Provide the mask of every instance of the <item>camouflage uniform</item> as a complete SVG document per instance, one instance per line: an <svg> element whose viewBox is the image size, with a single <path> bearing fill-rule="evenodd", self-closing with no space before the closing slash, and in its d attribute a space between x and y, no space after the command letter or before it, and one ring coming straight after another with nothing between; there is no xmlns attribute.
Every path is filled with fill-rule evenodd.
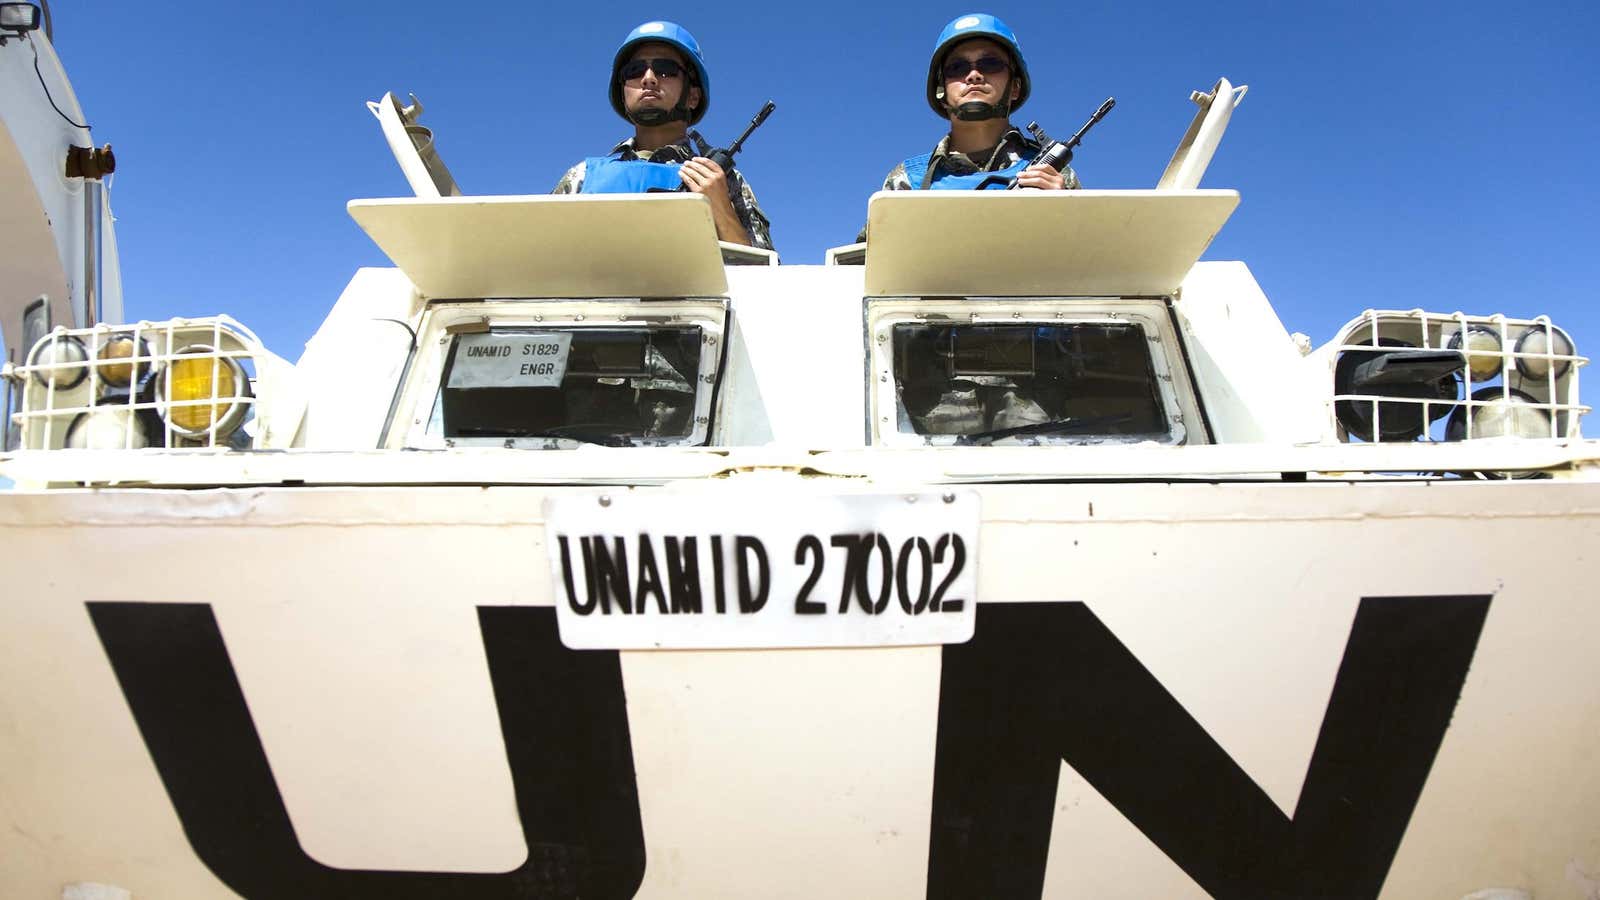
<svg viewBox="0 0 1600 900"><path fill-rule="evenodd" d="M1003 135L997 147L986 162L980 165L965 153L949 149L949 134L940 139L928 163L925 180L929 182L941 170L954 175L965 175L1008 168L1022 159L1028 150L1035 157L1042 149L1038 143L1013 127ZM927 184L911 184L903 162L896 165L887 175L880 190L902 190L927 189ZM1079 189L1081 185L1073 169L1068 165L1062 171L1066 189ZM857 237L857 242L866 240L866 228L864 225Z"/></svg>
<svg viewBox="0 0 1600 900"><path fill-rule="evenodd" d="M730 195L736 190L736 196L730 196L736 213L744 225L754 248L772 250L769 221L760 208L752 189L737 168L728 178L730 185ZM622 160L644 159L664 163L684 162L699 155L689 147L687 136L683 141L650 151L634 151L634 138L630 137L614 146L607 155L619 154ZM581 192L585 176L586 163L580 161L564 174L551 193L556 194L575 194Z"/></svg>
<svg viewBox="0 0 1600 900"><path fill-rule="evenodd" d="M1003 135L997 148L986 162L980 165L965 153L948 149L949 135L942 138L934 150L927 169L929 182L941 167L950 174L963 175L1008 168L1022 159L1026 150L1036 156L1042 149L1038 143L1013 127ZM897 164L884 180L882 190L926 189L928 185L914 185L909 182L903 164ZM1068 166L1062 170L1066 189L1077 189L1081 186L1073 170Z"/></svg>

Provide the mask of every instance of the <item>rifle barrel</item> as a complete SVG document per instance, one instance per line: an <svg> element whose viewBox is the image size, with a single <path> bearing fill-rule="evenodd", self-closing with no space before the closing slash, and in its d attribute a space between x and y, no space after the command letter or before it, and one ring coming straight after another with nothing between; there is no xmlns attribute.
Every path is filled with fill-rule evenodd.
<svg viewBox="0 0 1600 900"><path fill-rule="evenodd" d="M741 149L742 145L755 130L762 124L775 108L775 102L769 100L752 120L745 130L728 149L730 157Z"/></svg>
<svg viewBox="0 0 1600 900"><path fill-rule="evenodd" d="M1083 126L1067 142L1068 148L1075 148L1089 130L1108 114L1115 105L1115 98L1111 97L1106 100Z"/></svg>

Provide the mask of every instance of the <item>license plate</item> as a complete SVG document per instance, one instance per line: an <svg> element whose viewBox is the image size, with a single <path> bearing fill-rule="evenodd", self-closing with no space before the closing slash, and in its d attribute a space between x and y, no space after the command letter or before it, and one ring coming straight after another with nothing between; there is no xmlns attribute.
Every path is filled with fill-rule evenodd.
<svg viewBox="0 0 1600 900"><path fill-rule="evenodd" d="M979 501L975 491L801 495L760 492L710 498L696 493L618 491L610 494L549 499L545 505L546 531L561 639L573 649L681 649L890 646L959 643L970 639L974 628Z"/></svg>

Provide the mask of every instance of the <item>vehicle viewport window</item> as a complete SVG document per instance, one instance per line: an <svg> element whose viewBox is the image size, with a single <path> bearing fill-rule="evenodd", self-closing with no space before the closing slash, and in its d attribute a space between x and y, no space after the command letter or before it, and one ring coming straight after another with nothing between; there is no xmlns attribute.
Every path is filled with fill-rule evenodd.
<svg viewBox="0 0 1600 900"><path fill-rule="evenodd" d="M439 412L442 434L448 438L521 438L554 437L601 444L670 443L692 434L703 333L697 325L640 328L497 329L485 335L456 335L447 357L441 381Z"/></svg>
<svg viewBox="0 0 1600 900"><path fill-rule="evenodd" d="M1032 436L1062 438L1166 439L1167 421L1143 326L1130 323L1081 323L996 325L898 324L893 328L893 358L900 432L991 440Z"/></svg>

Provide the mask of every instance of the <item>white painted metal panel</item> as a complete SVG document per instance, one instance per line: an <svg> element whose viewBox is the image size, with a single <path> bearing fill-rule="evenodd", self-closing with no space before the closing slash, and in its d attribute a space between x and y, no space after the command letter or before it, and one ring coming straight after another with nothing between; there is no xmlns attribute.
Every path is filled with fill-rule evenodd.
<svg viewBox="0 0 1600 900"><path fill-rule="evenodd" d="M1245 96L1249 86L1234 87L1226 78L1220 78L1209 93L1193 91L1190 99L1200 107L1158 183L1157 188L1163 190L1191 190L1197 188L1225 132L1233 111Z"/></svg>
<svg viewBox="0 0 1600 900"><path fill-rule="evenodd" d="M711 448L646 447L612 448L589 445L569 452L523 452L480 447L412 453L293 450L271 454L214 453L183 450L20 452L0 457L0 474L25 485L65 484L197 486L295 483L312 485L649 484L763 471L807 471L892 484L1111 479L1278 478L1283 473L1301 473L1343 481L1368 480L1391 485L1403 480L1377 473L1550 471L1557 480L1600 481L1600 464L1592 441L1331 444L1291 447L1264 444L1171 446L954 447L815 450L812 444L784 441L782 446Z"/></svg>
<svg viewBox="0 0 1600 900"><path fill-rule="evenodd" d="M1327 395L1328 377L1318 380L1308 367L1245 264L1237 261L1198 262L1185 279L1174 308L1198 391L1205 399L1208 421L1218 443L1305 444L1321 441L1328 427L1325 408L1309 399Z"/></svg>
<svg viewBox="0 0 1600 900"><path fill-rule="evenodd" d="M702 196L687 193L651 195L501 196L353 200L347 205L351 215L417 287L429 299L560 297L574 298L719 296L727 285L709 205Z"/></svg>
<svg viewBox="0 0 1600 900"><path fill-rule="evenodd" d="M725 383L718 423L729 444L769 442L794 448L813 449L862 446L865 440L861 268L785 265L777 267L730 267L728 271L738 342L730 347L730 380Z"/></svg>
<svg viewBox="0 0 1600 900"><path fill-rule="evenodd" d="M1237 191L1215 190L1186 192L1081 190L1061 192L1027 191L883 191L870 198L865 285L868 296L937 295L1024 296L1163 296L1172 294L1240 202Z"/></svg>
<svg viewBox="0 0 1600 900"><path fill-rule="evenodd" d="M21 364L28 348L21 348L23 311L41 296L48 296L52 324L74 326L71 291L82 288L83 180L64 177L65 146L88 143L88 132L67 125L49 106L39 79L43 76L54 97L82 122L82 114L52 46L40 31L30 37L39 60L41 76L33 74L34 56L19 40L0 55L0 332L8 345L0 349L0 356Z"/></svg>
<svg viewBox="0 0 1600 900"><path fill-rule="evenodd" d="M22 347L24 311L41 297L48 298L52 324L72 325L68 275L64 268L53 237L51 221L18 148L5 128L0 128L0 333L6 344L0 348L0 360L8 359L19 364L23 362L29 348Z"/></svg>
<svg viewBox="0 0 1600 900"><path fill-rule="evenodd" d="M19 362L25 351L14 347L21 340L20 311L14 307L33 303L41 294L49 296L52 324L70 327L85 325L85 309L92 292L102 317L119 322L123 309L114 230L106 194L99 181L65 176L67 147L90 147L94 142L89 130L78 124L87 120L50 40L41 28L11 42L0 56L0 329Z"/></svg>
<svg viewBox="0 0 1600 900"><path fill-rule="evenodd" d="M151 610L201 602L211 607L299 850L334 870L384 870L391 879L341 896L391 896L418 872L437 889L452 872L497 873L520 867L526 856L497 709L545 686L493 684L478 608L547 609L562 597L546 569L542 501L567 492L542 487L11 493L0 507L0 568L9 573L0 614L0 796L0 882L15 896L57 896L62 884L94 880L146 896L227 896L229 890L191 844L209 833L185 829L168 788L197 773L158 769L86 604L116 602ZM1571 585L1588 577L1586 550L1600 540L1600 486L1505 482L1395 485L1040 484L984 486L977 636L984 640L990 606L1028 613L1081 604L1286 818L1295 819L1356 617L1367 598L1476 596L1488 609L1463 683L1378 897L1458 896L1506 883L1549 897L1574 896L1573 872L1594 872L1593 811L1600 803L1600 772L1592 765L1593 727L1600 718L1600 662L1590 649L1600 610ZM939 648L622 653L619 660L645 846L640 897L924 896L928 891L933 818L943 672ZM1063 766L1049 809L1042 896L1202 896L1199 885L1168 857L1173 836L1214 828L1207 808L1167 809L1176 831L1154 837L1077 770ZM189 582L131 574L177 547L184 553ZM686 505L740 493L739 483L708 481L680 489ZM156 633L140 639L157 658L183 659L196 648ZM236 849L233 873L283 846L266 840ZM1338 767L1383 767L1383 747L1337 759ZM816 480L789 475L773 481L810 497ZM1084 735L1114 738L1111 719L1080 723ZM213 798L218 810L236 810L246 787ZM1406 699L1378 691L1363 702L1372 709ZM1399 678L1409 660L1387 662Z"/></svg>
<svg viewBox="0 0 1600 900"><path fill-rule="evenodd" d="M368 449L379 445L388 414L412 348L423 304L402 272L393 268L365 268L358 270L321 325L307 343L295 366L307 386L339 385L338 391L316 390L306 410L299 446L330 449Z"/></svg>
<svg viewBox="0 0 1600 900"><path fill-rule="evenodd" d="M368 101L367 106L378 120L385 139L410 186L418 197L437 198L441 196L458 196L462 193L434 147L431 130L417 123L424 108L414 94L410 95L411 105L403 109L392 93L386 93L380 101Z"/></svg>

